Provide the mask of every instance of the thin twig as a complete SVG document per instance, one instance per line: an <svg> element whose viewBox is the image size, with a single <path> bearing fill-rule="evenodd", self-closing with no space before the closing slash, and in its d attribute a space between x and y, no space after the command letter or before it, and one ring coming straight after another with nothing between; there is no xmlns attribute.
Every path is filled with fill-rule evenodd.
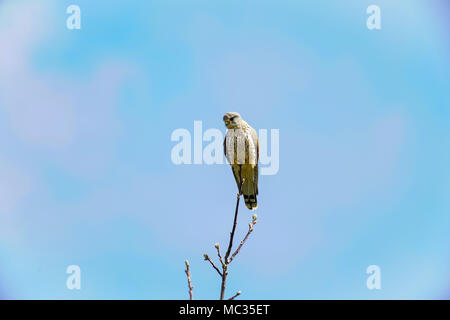
<svg viewBox="0 0 450 320"><path fill-rule="evenodd" d="M251 223L249 223L249 229L246 235L242 241L241 240L240 244L236 250L231 256L229 260L228 264L232 262L235 257L239 252L242 247L248 238L249 236L253 231L253 227L257 222L257 216L255 213L252 218L253 219Z"/></svg>
<svg viewBox="0 0 450 320"><path fill-rule="evenodd" d="M238 291L235 295L228 299L229 300L233 300L242 293L240 292L242 291Z"/></svg>
<svg viewBox="0 0 450 320"><path fill-rule="evenodd" d="M185 260L186 269L185 272L187 276L188 282L189 294L190 300L193 300L193 287L191 282L190 267L188 260Z"/></svg>
<svg viewBox="0 0 450 320"><path fill-rule="evenodd" d="M216 243L215 245L215 249L216 248L219 259L219 260L223 266L224 262L220 252L220 247L218 243Z"/></svg>
<svg viewBox="0 0 450 320"><path fill-rule="evenodd" d="M230 234L230 239L229 243L228 248L225 255L225 264L228 264L228 258L231 252L235 231L237 224L237 220L239 208L240 197L242 193L242 187L243 181L241 177L241 171L242 165L240 165L239 175L240 179L239 194L238 192L234 220L232 230Z"/></svg>
<svg viewBox="0 0 450 320"><path fill-rule="evenodd" d="M204 259L205 261L209 261L212 266L218 273L222 278L222 273L220 271L215 265L213 261L211 259L207 254L204 254Z"/></svg>

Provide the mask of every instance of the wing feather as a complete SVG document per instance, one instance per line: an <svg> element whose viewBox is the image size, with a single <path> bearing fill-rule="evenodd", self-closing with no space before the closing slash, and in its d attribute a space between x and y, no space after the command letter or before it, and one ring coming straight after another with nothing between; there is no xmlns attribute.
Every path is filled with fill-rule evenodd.
<svg viewBox="0 0 450 320"><path fill-rule="evenodd" d="M258 170L259 152L259 142L256 131L252 128L252 137L254 144L255 146L256 144L256 154L257 162L255 166L254 167L254 176L255 190L256 188L255 193L258 194Z"/></svg>

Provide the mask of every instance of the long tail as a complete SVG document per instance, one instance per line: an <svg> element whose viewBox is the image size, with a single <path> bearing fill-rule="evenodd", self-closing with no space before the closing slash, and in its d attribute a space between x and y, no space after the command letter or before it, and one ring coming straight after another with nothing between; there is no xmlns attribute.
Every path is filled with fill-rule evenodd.
<svg viewBox="0 0 450 320"><path fill-rule="evenodd" d="M245 204L249 210L255 210L257 207L257 186L255 186L254 182L249 179L244 181L242 188L242 191L244 199Z"/></svg>

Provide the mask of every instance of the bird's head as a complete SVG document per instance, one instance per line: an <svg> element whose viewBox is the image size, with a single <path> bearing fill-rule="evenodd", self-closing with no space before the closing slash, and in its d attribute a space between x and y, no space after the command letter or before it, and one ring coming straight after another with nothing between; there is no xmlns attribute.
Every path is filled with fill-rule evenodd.
<svg viewBox="0 0 450 320"><path fill-rule="evenodd" d="M225 126L229 129L234 129L239 128L242 123L243 123L243 119L241 117L239 113L235 112L227 112L223 117L224 123L225 121Z"/></svg>

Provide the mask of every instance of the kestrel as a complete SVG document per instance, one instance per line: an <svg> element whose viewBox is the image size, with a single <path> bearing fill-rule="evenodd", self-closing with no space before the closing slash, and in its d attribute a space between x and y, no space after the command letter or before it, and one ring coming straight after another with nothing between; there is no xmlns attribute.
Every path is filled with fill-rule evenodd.
<svg viewBox="0 0 450 320"><path fill-rule="evenodd" d="M241 191L244 197L244 202L248 209L253 210L257 208L258 182L258 170L259 148L259 144L256 131L244 121L238 113L234 112L229 112L224 115L223 119L228 130L227 131L224 142L224 152L227 159L230 164L237 184L238 190L241 185L241 178L242 182Z"/></svg>

